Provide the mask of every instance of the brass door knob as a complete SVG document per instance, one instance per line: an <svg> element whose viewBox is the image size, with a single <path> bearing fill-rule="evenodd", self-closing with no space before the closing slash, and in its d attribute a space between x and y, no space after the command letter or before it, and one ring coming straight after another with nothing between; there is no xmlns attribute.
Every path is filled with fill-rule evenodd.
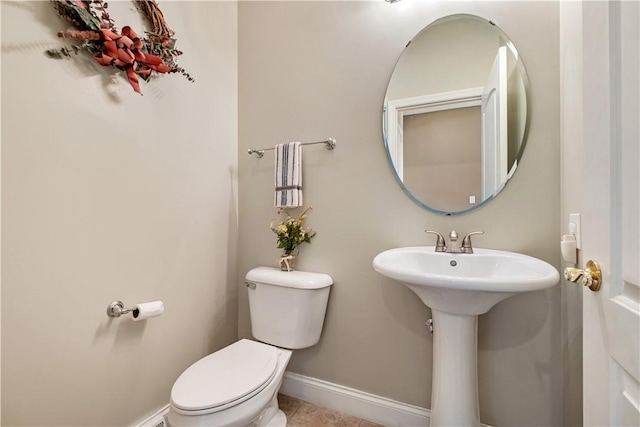
<svg viewBox="0 0 640 427"><path fill-rule="evenodd" d="M589 260L586 264L586 268L582 269L570 268L565 268L564 273L564 278L569 281L576 283L580 282L585 286L589 287L590 290L595 292L600 289L602 278L602 273L599 265L596 261Z"/></svg>

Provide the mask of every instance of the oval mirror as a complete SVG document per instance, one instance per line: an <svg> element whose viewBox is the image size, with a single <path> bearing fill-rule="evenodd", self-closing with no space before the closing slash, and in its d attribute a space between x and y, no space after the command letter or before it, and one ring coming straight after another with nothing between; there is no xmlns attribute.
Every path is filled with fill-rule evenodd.
<svg viewBox="0 0 640 427"><path fill-rule="evenodd" d="M493 22L473 15L458 14L439 19L426 27L404 49L395 67L386 92L383 111L383 136L390 164L398 181L406 194L418 204L434 212L449 215L467 213L487 203L501 191L515 171L524 149L528 128L527 78L523 63L514 45Z"/></svg>

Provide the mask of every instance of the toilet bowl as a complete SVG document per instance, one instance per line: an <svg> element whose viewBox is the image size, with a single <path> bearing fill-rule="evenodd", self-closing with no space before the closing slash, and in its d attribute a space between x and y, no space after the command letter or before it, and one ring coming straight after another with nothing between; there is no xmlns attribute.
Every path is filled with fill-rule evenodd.
<svg viewBox="0 0 640 427"><path fill-rule="evenodd" d="M227 347L200 360L183 372L174 385L171 394L171 408L168 418L169 426L261 426L272 427L286 425L286 419L279 409L277 402L277 393L282 383L284 373L293 351L253 341L243 339Z"/></svg>
<svg viewBox="0 0 640 427"><path fill-rule="evenodd" d="M285 272L270 267L257 267L246 275L253 335L262 342L243 339L201 359L185 370L175 382L171 392L171 402L167 421L170 427L189 426L223 427L227 426L286 427L286 416L278 407L277 397L287 365L294 349L310 347L318 342L324 320L330 287L333 283L331 277L325 274L295 271Z"/></svg>

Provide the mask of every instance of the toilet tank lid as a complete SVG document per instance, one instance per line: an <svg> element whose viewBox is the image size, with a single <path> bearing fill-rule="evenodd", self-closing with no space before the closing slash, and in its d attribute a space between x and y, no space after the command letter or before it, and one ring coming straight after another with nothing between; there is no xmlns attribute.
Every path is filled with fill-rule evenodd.
<svg viewBox="0 0 640 427"><path fill-rule="evenodd" d="M333 280L331 276L323 273L308 272L295 270L290 272L282 271L278 268L268 267L258 267L249 271L246 276L246 280L254 282L286 287L304 289L317 289L327 287L333 285Z"/></svg>

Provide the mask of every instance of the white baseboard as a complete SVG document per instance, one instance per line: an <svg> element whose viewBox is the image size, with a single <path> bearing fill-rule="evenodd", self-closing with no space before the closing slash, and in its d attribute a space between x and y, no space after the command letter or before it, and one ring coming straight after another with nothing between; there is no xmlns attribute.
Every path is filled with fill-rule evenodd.
<svg viewBox="0 0 640 427"><path fill-rule="evenodd" d="M285 372L280 393L303 400L307 402L389 427L405 427L430 426L430 410L425 408L397 401L344 386L290 372ZM166 417L169 411L170 405L168 404L135 424L134 427L166 427ZM164 421L164 426L158 424L160 420ZM480 427L492 427L482 423Z"/></svg>
<svg viewBox="0 0 640 427"><path fill-rule="evenodd" d="M412 426L429 426L430 420L430 410L428 409L408 404L325 381L285 371L283 382L280 393L366 420L389 427Z"/></svg>
<svg viewBox="0 0 640 427"><path fill-rule="evenodd" d="M167 404L142 420L134 424L134 427L167 427L166 418L169 411L170 405L171 404ZM161 423L164 422L164 424Z"/></svg>

